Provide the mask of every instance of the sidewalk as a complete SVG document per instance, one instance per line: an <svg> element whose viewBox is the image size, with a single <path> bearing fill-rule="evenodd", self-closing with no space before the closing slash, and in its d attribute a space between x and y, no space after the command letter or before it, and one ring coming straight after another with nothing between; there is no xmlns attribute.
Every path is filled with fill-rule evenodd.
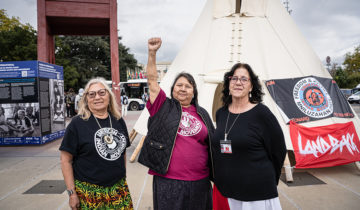
<svg viewBox="0 0 360 210"><path fill-rule="evenodd" d="M61 143L61 139L59 139L44 145L30 146L12 146L0 147L0 210L38 210L61 209L69 209L68 204L68 196L65 191L61 194L22 194L38 183L43 180L63 180L60 163L60 154L58 149ZM152 177L147 174L147 169L138 163L131 163L127 162L127 179L135 208L138 203L138 199L142 196L141 202L139 202L138 209L152 209L152 196L151 191ZM138 117L140 112L129 111L127 116L124 118L130 132ZM127 159L128 161L141 137L140 135L135 138L133 143L127 150ZM142 190L144 191L141 195Z"/></svg>
<svg viewBox="0 0 360 210"><path fill-rule="evenodd" d="M43 180L63 180L62 176L58 149L62 139L60 139L44 145L36 146L0 147L0 210L24 209L29 210L69 209L68 204L68 196L65 191L60 194L22 194L38 183ZM341 166L328 168L303 170L295 170L295 175L298 172L307 172L325 183L300 186L287 186L284 182L280 181L278 188L281 203L284 210L302 209L307 210L353 210L360 209L360 172L353 163ZM138 163L131 163L127 162L127 179L135 209L144 210L152 210L152 176L147 175L147 169ZM129 132L130 132L135 123L140 112L135 112L129 111L125 119ZM139 134L127 151L127 159L128 161L141 137ZM298 181L300 182L306 178L300 177Z"/></svg>

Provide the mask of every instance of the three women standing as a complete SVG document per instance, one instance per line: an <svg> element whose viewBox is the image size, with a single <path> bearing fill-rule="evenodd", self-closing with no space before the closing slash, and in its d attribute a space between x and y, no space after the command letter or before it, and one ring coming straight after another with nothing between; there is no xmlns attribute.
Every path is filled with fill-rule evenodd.
<svg viewBox="0 0 360 210"><path fill-rule="evenodd" d="M261 103L262 95L260 82L249 65L238 63L224 76L223 102L224 106L217 111L216 116L217 127L215 131L209 114L197 102L198 90L194 79L189 73L180 73L175 79L171 89L171 99L165 93L159 86L156 68L156 53L162 42L160 38L151 38L148 42L149 58L148 56L147 74L150 96L147 105L150 115L148 126L148 133L139 157L139 162L150 168L149 174L153 175L153 204L155 210L180 210L185 209L208 210L212 209L211 188L210 179L214 172L215 194L225 196L229 209L281 209L277 188L281 170L286 152L284 137L278 122L269 109ZM67 128L61 147L61 165L69 196L69 203L72 208L116 208L132 209L132 203L125 176L125 149L130 145L126 126L120 114L113 94L103 79L93 79L85 86L85 93L80 102L78 116L74 118Z"/></svg>

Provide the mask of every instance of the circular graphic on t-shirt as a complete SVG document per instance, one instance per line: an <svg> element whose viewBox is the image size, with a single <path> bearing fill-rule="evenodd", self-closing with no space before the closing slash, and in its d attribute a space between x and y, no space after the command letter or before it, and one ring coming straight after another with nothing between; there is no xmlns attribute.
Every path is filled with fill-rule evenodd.
<svg viewBox="0 0 360 210"><path fill-rule="evenodd" d="M199 133L202 127L202 126L199 120L187 112L183 112L180 124L178 131L178 134L184 136L193 136Z"/></svg>
<svg viewBox="0 0 360 210"><path fill-rule="evenodd" d="M300 110L305 114L311 117L316 118L323 118L328 116L333 113L333 104L330 96L326 90L323 86L319 81L312 77L308 77L298 81L294 87L293 94L295 103Z"/></svg>
<svg viewBox="0 0 360 210"><path fill-rule="evenodd" d="M118 132L118 130L111 128L101 128L94 134L95 147L97 151L100 156L101 157L107 160L112 161L117 160L121 155L125 149L126 145L126 138L122 133Z"/></svg>

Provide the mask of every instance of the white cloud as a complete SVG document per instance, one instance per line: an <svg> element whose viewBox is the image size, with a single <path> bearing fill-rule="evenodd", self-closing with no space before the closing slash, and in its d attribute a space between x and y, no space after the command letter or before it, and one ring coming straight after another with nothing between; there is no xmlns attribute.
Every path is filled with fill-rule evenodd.
<svg viewBox="0 0 360 210"><path fill-rule="evenodd" d="M168 1L162 0L150 0L123 0L118 2L118 17L119 21L118 25L122 39L124 44L130 47L131 51L141 63L145 63L147 58L147 39L154 36L162 37L163 41L163 44L158 56L158 60L171 61L175 58L177 52L183 44L188 34L189 34L205 3L205 0L196 0L198 1L186 0L181 1L175 0Z"/></svg>
<svg viewBox="0 0 360 210"><path fill-rule="evenodd" d="M14 16L15 17L19 17L21 22L24 23L30 23L36 30L37 26L37 9L36 0L1 0L0 3L0 7L1 9L5 9L7 13L10 17Z"/></svg>
<svg viewBox="0 0 360 210"><path fill-rule="evenodd" d="M118 0L118 29L124 45L130 48L130 52L133 53L140 63L145 63L147 59L147 38L154 36L160 36L163 40L163 44L158 56L159 60L166 61L170 61L174 59L190 32L201 12L206 0ZM340 64L346 52L353 51L354 47L360 44L360 0L354 0L341 1L333 0L290 0L290 9L292 9L292 16L301 31L321 60L325 60L328 55ZM7 10L8 15L20 17L20 21L24 23L30 23L36 30L37 13L36 0L0 0L0 7Z"/></svg>
<svg viewBox="0 0 360 210"><path fill-rule="evenodd" d="M299 0L295 1L291 1L290 6L293 10L292 16L301 31L319 57L324 63L326 56L330 56L333 62L342 63L345 53L353 51L354 47L360 45L360 15L359 11L360 7L360 1L356 0L339 1L333 0L322 0L318 1L308 0Z"/></svg>

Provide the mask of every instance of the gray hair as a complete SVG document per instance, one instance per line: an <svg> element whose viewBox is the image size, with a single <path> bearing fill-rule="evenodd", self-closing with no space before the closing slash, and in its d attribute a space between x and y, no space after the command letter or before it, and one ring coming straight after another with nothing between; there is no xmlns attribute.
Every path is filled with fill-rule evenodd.
<svg viewBox="0 0 360 210"><path fill-rule="evenodd" d="M119 110L119 107L116 101L115 95L114 94L106 83L106 79L99 77L90 80L86 85L84 89L84 93L81 97L81 98L79 102L79 109L78 114L82 119L87 120L91 117L91 112L88 106L87 96L90 86L94 84L102 84L108 92L109 94L109 101L108 110L116 119L120 119L121 118L121 114Z"/></svg>

